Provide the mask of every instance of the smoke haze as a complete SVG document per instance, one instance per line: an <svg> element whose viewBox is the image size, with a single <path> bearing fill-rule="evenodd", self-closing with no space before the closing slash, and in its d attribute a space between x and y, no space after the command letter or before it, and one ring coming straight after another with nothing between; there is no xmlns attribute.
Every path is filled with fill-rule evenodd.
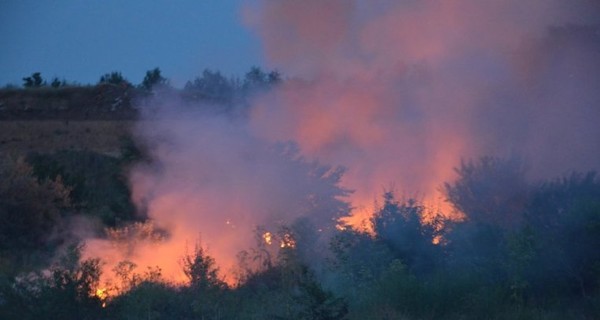
<svg viewBox="0 0 600 320"><path fill-rule="evenodd" d="M453 169L462 159L489 155L522 157L529 165L531 177L539 178L575 170L597 169L600 162L600 65L599 4L593 1L470 1L266 1L243 9L245 22L261 37L267 62L290 78L275 89L255 98L247 120L191 113L176 105L159 108L158 113L139 123L138 136L149 147L154 163L136 166L131 176L135 204L170 235L161 249L142 248L127 258L142 264L159 265L169 274L181 268L174 264L186 246L200 238L225 271L234 265L236 253L254 243L253 229L261 225L272 231L278 225L293 223L297 218L310 217L316 225L331 224L331 219L341 216L342 205L338 203L313 208L308 200L324 195L344 200L342 190L334 187L337 169L319 170L315 162L347 168L340 186L354 191L348 199L359 217L365 217L377 195L392 185L399 191L442 207L446 205L438 189L454 177ZM92 242L91 251L102 245ZM291 152L297 144L300 153Z"/></svg>
<svg viewBox="0 0 600 320"><path fill-rule="evenodd" d="M153 163L135 167L131 175L134 203L151 218L156 228L167 232L167 236L159 241L144 239L132 247L120 247L103 240L88 243L89 251L99 253L113 266L125 258L141 266L159 265L166 275L177 280L185 280L179 263L186 249L190 252L199 241L218 262L232 284L237 252L255 246L257 228L276 234L280 227L292 224L303 217L325 234L335 227L338 218L349 211L342 201L333 200L343 198L346 192L335 185L342 170L306 160L299 155L293 143L270 144L254 136L244 121L234 120L225 116L209 116L180 107L169 105L154 110L153 114L139 124L137 131L141 140L146 141ZM272 245L278 248L281 244L276 242Z"/></svg>
<svg viewBox="0 0 600 320"><path fill-rule="evenodd" d="M356 191L352 203L358 207L367 207L382 189L392 184L402 192L414 193L435 202L441 201L436 192L442 182L453 179L453 168L461 159L489 155L521 157L530 165L532 177L571 171L596 169L600 161L599 93L600 69L599 4L592 1L512 1L491 2L471 1L382 1L375 4L356 1L263 2L257 7L246 7L246 20L263 39L266 57L273 67L303 79L287 82L282 89L256 102L251 123L262 136L271 140L288 139L298 142L302 152L325 162L343 165L349 169L344 181L346 186Z"/></svg>

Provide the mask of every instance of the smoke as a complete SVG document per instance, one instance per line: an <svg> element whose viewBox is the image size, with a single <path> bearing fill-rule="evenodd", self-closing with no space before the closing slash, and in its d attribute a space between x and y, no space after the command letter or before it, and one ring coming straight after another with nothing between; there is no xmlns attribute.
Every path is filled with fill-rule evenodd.
<svg viewBox="0 0 600 320"><path fill-rule="evenodd" d="M264 1L245 10L246 22L262 37L269 66L302 79L289 81L278 92L257 100L251 123L260 135L272 141L287 139L297 141L303 153L327 163L341 164L349 168L343 184L354 190L353 205L368 210L373 199L389 184L440 206L445 204L438 190L442 182L454 179L453 168L463 158L489 155L522 157L530 166L532 177L538 178L570 171L596 169L600 163L600 107L600 37L599 32L600 6L594 1L475 1L380 1L375 3L358 1Z"/></svg>
<svg viewBox="0 0 600 320"><path fill-rule="evenodd" d="M88 243L88 251L104 257L111 270L120 260L129 260L142 267L158 265L169 279L184 281L180 259L199 242L219 264L229 283L235 283L236 255L242 250L256 246L257 229L276 234L281 227L291 225L301 219L308 219L322 235L328 234L336 225L337 218L349 211L341 200L347 192L336 186L341 169L321 165L300 156L292 143L271 144L253 135L245 121L232 119L227 116L208 115L176 105L168 104L157 109L137 126L138 139L146 143L153 162L136 166L130 174L134 203L152 219L153 225L147 230L125 232L127 246L119 245L119 241L96 240ZM150 236L158 230L165 230L163 237ZM271 243L276 248L281 243Z"/></svg>
<svg viewBox="0 0 600 320"><path fill-rule="evenodd" d="M142 265L160 265L167 274L182 276L178 257L199 238L226 273L234 266L236 253L252 244L257 226L273 232L278 225L290 224L300 218L309 216L315 225L329 225L344 212L342 189L336 187L341 172L314 162L347 168L340 185L355 192L349 197L358 220L370 213L374 199L391 186L411 196L417 196L435 206L448 206L439 191L444 181L451 181L460 159L489 155L522 157L529 165L531 177L539 178L575 170L597 169L600 162L600 38L599 31L600 7L595 1L540 0L536 1L315 1L265 1L243 8L244 20L263 40L265 55L271 67L290 77L281 86L254 99L247 120L196 114L174 104L139 123L138 138L149 146L154 163L136 166L131 175L135 203L152 218L157 227L168 231L160 246L142 243L125 257ZM116 257L123 258L122 250L110 249L107 242L91 242L89 252L115 252ZM315 205L316 198L327 198L330 203Z"/></svg>

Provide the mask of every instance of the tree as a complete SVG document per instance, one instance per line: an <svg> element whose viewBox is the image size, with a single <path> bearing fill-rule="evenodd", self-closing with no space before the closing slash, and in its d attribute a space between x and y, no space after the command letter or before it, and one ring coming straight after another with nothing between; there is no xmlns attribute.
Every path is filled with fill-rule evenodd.
<svg viewBox="0 0 600 320"><path fill-rule="evenodd" d="M186 301L180 302L181 294L177 288L163 279L160 268L156 267L152 268L148 267L146 271L142 273L135 272L137 265L129 261L121 261L113 270L119 281L119 287L110 288L118 294L113 299L109 299L106 308L111 317L106 318L127 319L189 319L189 305Z"/></svg>
<svg viewBox="0 0 600 320"><path fill-rule="evenodd" d="M380 241L390 248L396 258L401 260L405 264L414 272L418 273L429 272L433 270L438 253L438 248L433 242L439 236L438 232L440 220L434 217L433 223L424 223L425 207L412 199L402 202L396 201L392 192L385 192L383 206L377 210L371 219L372 228L375 233L375 237L376 241Z"/></svg>
<svg viewBox="0 0 600 320"><path fill-rule="evenodd" d="M41 76L41 72L36 72L31 75L31 76L22 78L24 82L23 86L26 88L37 88L45 85L45 82Z"/></svg>
<svg viewBox="0 0 600 320"><path fill-rule="evenodd" d="M225 104L232 104L236 89L236 85L233 81L226 78L218 71L214 72L208 69L203 72L202 77L198 77L192 82L187 82L184 89L191 98L197 100L203 100L214 103Z"/></svg>
<svg viewBox="0 0 600 320"><path fill-rule="evenodd" d="M56 242L60 243L60 237L56 237L62 227L63 221L62 215L70 206L70 189L63 185L61 177L57 176L53 179L37 179L33 174L33 169L22 158L15 160L7 159L0 159L0 257L22 257L35 250L48 251Z"/></svg>
<svg viewBox="0 0 600 320"><path fill-rule="evenodd" d="M161 71L158 67L151 70L147 71L145 76L141 85L141 89L142 88L148 91L152 91L153 88L159 86L167 86L168 84L168 80L161 75Z"/></svg>
<svg viewBox="0 0 600 320"><path fill-rule="evenodd" d="M3 313L7 318L20 319L41 319L50 317L58 319L98 319L103 318L102 303L101 299L94 294L98 288L99 280L101 273L99 259L81 260L82 246L75 245L69 247L65 253L45 272L39 272L26 276L16 278L11 286L4 292L0 296L4 300L0 305L0 317Z"/></svg>
<svg viewBox="0 0 600 320"><path fill-rule="evenodd" d="M60 80L58 77L54 77L52 80L51 84L50 84L52 88L57 88L67 86L67 82L63 79L64 80Z"/></svg>
<svg viewBox="0 0 600 320"><path fill-rule="evenodd" d="M331 268L340 279L335 282L338 287L338 291L350 296L360 294L380 276L394 259L394 255L390 248L380 241L375 241L372 235L366 232L358 231L348 227L336 234L332 239L330 245L330 249L334 257L329 263Z"/></svg>
<svg viewBox="0 0 600 320"><path fill-rule="evenodd" d="M236 289L235 293L238 298L241 309L237 312L251 318L264 319L344 319L348 311L346 302L323 288L317 280L312 270L299 260L293 247L283 248L277 263L258 272L253 273Z"/></svg>
<svg viewBox="0 0 600 320"><path fill-rule="evenodd" d="M120 166L122 165L117 158L90 151L64 150L50 154L36 153L30 153L26 160L32 165L34 176L41 180L53 180L59 177L64 184L70 188L70 197L74 208L86 215L94 215L101 219L103 223L109 226L114 226L123 221L135 219L134 214L135 210L131 200L130 192Z"/></svg>
<svg viewBox="0 0 600 320"><path fill-rule="evenodd" d="M243 89L245 92L247 94L271 88L271 87L280 83L281 81L281 76L278 71L273 71L269 73L264 72L261 68L255 66L250 69L246 74L243 81Z"/></svg>
<svg viewBox="0 0 600 320"><path fill-rule="evenodd" d="M214 259L207 254L200 244L197 244L193 253L185 255L182 261L184 274L189 278L189 285L182 289L183 298L188 301L187 305L191 307L191 312L198 317L203 318L218 318L221 313L228 307L225 304L225 295L227 292L227 286L225 282L219 278L219 271Z"/></svg>
<svg viewBox="0 0 600 320"><path fill-rule="evenodd" d="M548 292L560 292L564 294L574 294L585 297L600 289L600 234L600 184L594 171L586 174L574 173L567 177L543 183L536 187L532 193L532 199L527 208L526 221L535 238L536 244L534 261L529 273L533 288L539 294L548 294Z"/></svg>
<svg viewBox="0 0 600 320"><path fill-rule="evenodd" d="M127 86L127 87L131 85L122 75L120 72L116 72L107 73L101 77L98 83L101 84L109 84Z"/></svg>
<svg viewBox="0 0 600 320"><path fill-rule="evenodd" d="M201 245L197 244L193 253L183 257L183 269L184 273L190 282L190 286L196 290L204 291L217 289L218 290L226 287L225 283L218 276L219 269L216 265L214 258L206 254L205 249L203 249Z"/></svg>
<svg viewBox="0 0 600 320"><path fill-rule="evenodd" d="M456 209L465 214L467 219L477 223L493 225L506 229L513 229L521 225L525 206L528 200L529 186L525 179L526 173L524 164L518 159L506 159L490 157L482 157L477 162L469 161L462 161L459 167L454 169L459 177L452 183L445 183L444 190L448 200Z"/></svg>

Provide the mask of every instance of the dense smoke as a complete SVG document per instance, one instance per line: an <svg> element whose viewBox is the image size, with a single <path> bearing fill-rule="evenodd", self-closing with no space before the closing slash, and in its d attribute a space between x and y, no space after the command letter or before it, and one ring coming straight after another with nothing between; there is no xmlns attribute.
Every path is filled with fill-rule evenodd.
<svg viewBox="0 0 600 320"><path fill-rule="evenodd" d="M262 226L270 230L309 216L318 227L341 215L342 204L321 205L316 211L306 205L321 195L339 199L345 192L335 187L336 169L324 168L312 161L348 168L341 186L355 191L349 199L356 215L369 214L374 199L390 186L404 194L424 199L434 206L446 206L440 191L443 182L454 179L453 169L462 159L489 155L521 157L528 163L531 177L541 178L574 170L597 169L600 162L600 89L600 38L598 31L600 8L595 1L372 1L309 1L267 1L244 9L245 20L261 37L268 63L288 77L279 87L254 99L247 120L191 113L173 104L139 124L138 138L149 147L154 163L136 166L131 176L135 202L159 227L168 231L167 246L144 248L127 257L142 264L159 265L170 274L181 268L175 263L187 247L200 239L226 271L235 264L236 252L253 245L255 228ZM91 243L92 252L103 245Z"/></svg>
<svg viewBox="0 0 600 320"><path fill-rule="evenodd" d="M184 280L180 262L183 255L198 245L206 246L210 255L216 258L229 283L235 283L236 256L241 250L253 248L262 235L258 230L276 235L282 227L289 226L304 218L322 234L327 234L335 227L337 219L349 211L340 200L347 192L335 186L342 169L320 165L314 161L308 161L300 156L292 143L270 144L252 135L245 122L222 116L208 115L168 104L159 108L138 125L137 132L146 144L153 162L135 167L131 175L133 198L139 209L152 219L154 229L167 231L161 239L146 237L132 246L121 246L105 241L89 242L89 251L100 252L112 267L125 258L141 266L159 265L168 277ZM145 233L135 229L131 238L138 239ZM269 244L277 248L283 244L280 237Z"/></svg>
<svg viewBox="0 0 600 320"><path fill-rule="evenodd" d="M489 155L524 158L531 169L530 174L536 178L578 170L595 169L600 162L599 126L600 40L598 29L600 6L595 1L385 1L374 3L355 1L265 1L260 6L246 9L246 18L263 40L267 59L273 67L301 79L290 81L279 91L258 101L253 113L252 126L263 136L273 141L284 139L296 141L304 154L348 167L344 185L356 190L353 205L366 208L383 189L392 185L401 192L443 205L436 193L442 182L453 178L453 169L461 159Z"/></svg>

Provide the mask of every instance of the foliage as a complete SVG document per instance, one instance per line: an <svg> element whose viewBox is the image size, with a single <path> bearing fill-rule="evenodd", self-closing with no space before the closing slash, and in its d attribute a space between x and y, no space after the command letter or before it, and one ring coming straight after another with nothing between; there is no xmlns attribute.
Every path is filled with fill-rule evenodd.
<svg viewBox="0 0 600 320"><path fill-rule="evenodd" d="M0 99L2 103L0 110L0 119L59 119L63 120L80 119L109 119L113 120L134 119L138 116L142 106L161 105L177 101L182 105L201 108L205 111L240 117L247 116L252 100L255 96L269 92L285 81L277 71L267 71L254 66L245 74L240 77L227 77L217 70L205 70L197 77L188 81L183 89L173 88L158 67L147 71L142 82L134 87L121 72L115 71L102 75L96 86L77 84L54 77L46 83L39 72L23 78L23 89L8 85L0 90Z"/></svg>
<svg viewBox="0 0 600 320"><path fill-rule="evenodd" d="M345 301L326 290L319 283L311 270L298 259L294 248L283 248L277 263L269 268L251 275L238 287L234 293L235 298L240 302L238 313L249 319L343 319L348 311Z"/></svg>
<svg viewBox="0 0 600 320"><path fill-rule="evenodd" d="M261 68L257 67L252 67L245 75L242 86L243 90L247 93L255 92L259 92L270 88L273 86L278 84L282 81L281 76L278 71L272 71L268 73L264 72Z"/></svg>
<svg viewBox="0 0 600 320"><path fill-rule="evenodd" d="M479 223L499 226L505 228L513 228L519 226L522 221L522 215L529 194L528 185L525 180L526 172L524 164L518 159L505 159L490 157L482 157L477 162L469 161L462 161L459 167L455 169L459 177L452 183L445 183L444 189L449 202L458 210L466 215L469 220Z"/></svg>
<svg viewBox="0 0 600 320"><path fill-rule="evenodd" d="M180 303L178 292L176 288L164 282L156 281L144 281L135 286L125 294L119 296L109 303L107 307L107 313L112 315L114 319L180 319L184 318L186 306Z"/></svg>
<svg viewBox="0 0 600 320"><path fill-rule="evenodd" d="M412 198L402 203L396 201L392 192L386 192L384 195L384 205L376 211L371 219L372 227L375 233L375 240L384 243L393 253L395 258L399 259L405 264L414 272L420 273L432 271L435 267L435 258L439 256L438 247L434 243L435 239L439 236L437 229L441 227L439 218L434 217L433 222L425 223L425 207Z"/></svg>
<svg viewBox="0 0 600 320"><path fill-rule="evenodd" d="M148 160L132 141L125 141L123 158L86 151L69 150L49 154L31 153L26 160L2 158L0 169L0 318L135 319L403 319L531 319L600 318L600 183L595 173L577 173L554 180L535 182L527 180L524 165L517 160L485 157L475 161L463 161L457 170L458 178L443 187L451 205L466 215L462 221L445 221L423 204L413 199L397 200L392 192L385 192L371 219L371 232L337 226L337 219L348 214L350 207L343 199L350 192L338 186L344 170L304 160L292 144L277 145L272 150L295 168L288 178L303 192L293 195L300 200L288 209L297 211L289 221L256 227L256 246L240 254L242 263L239 282L231 288L224 283L214 259L199 245L180 261L190 283L178 285L167 282L157 267L138 274L135 263L124 261L114 270L122 285L111 289L108 300L93 294L99 286L101 260L81 260L80 247L73 247L48 267L41 262L59 248L67 247L62 231L67 217L80 213L98 216L106 226L119 226L122 222L135 219L123 170L133 162ZM148 222L131 224L125 228L106 228L108 237L126 243L136 237L149 238L165 236ZM252 77L268 79L256 71Z"/></svg>
<svg viewBox="0 0 600 320"><path fill-rule="evenodd" d="M234 102L237 88L237 85L234 80L227 79L218 71L212 71L207 69L203 71L202 76L193 80L193 82L189 81L185 84L184 93L189 98L195 100L200 100L215 104L230 105Z"/></svg>
<svg viewBox="0 0 600 320"><path fill-rule="evenodd" d="M106 313L117 319L154 319L183 318L184 310L178 310L186 308L180 301L179 292L177 288L164 280L160 268L152 268L148 267L146 271L142 273L136 272L137 265L129 261L121 261L113 270L118 279L119 286L107 288L109 294L106 307Z"/></svg>
<svg viewBox="0 0 600 320"><path fill-rule="evenodd" d="M459 179L452 185L446 184L450 201L467 215L466 221L448 224L445 236L447 240L447 259L450 270L471 272L488 286L496 287L510 303L521 306L554 304L558 301L569 301L576 296L585 301L598 294L599 287L600 243L600 185L594 173L576 174L552 181L533 184L524 181L523 166L515 162L484 158L477 164L463 164L459 170ZM598 312L585 306L585 312Z"/></svg>
<svg viewBox="0 0 600 320"><path fill-rule="evenodd" d="M85 213L99 217L106 225L112 226L125 221L134 220L134 208L130 198L130 193L123 170L118 159L113 157L89 151L64 150L51 154L32 153L28 157L28 162L32 163L34 175L40 179L55 179L60 176L66 186L70 188L70 195L74 208Z"/></svg>
<svg viewBox="0 0 600 320"><path fill-rule="evenodd" d="M225 284L218 276L219 269L216 266L215 260L213 258L206 254L205 249L199 244L197 244L192 254L187 254L183 259L183 269L185 274L188 278L190 285L193 289L202 291L202 292L210 290L219 290L225 288Z"/></svg>
<svg viewBox="0 0 600 320"><path fill-rule="evenodd" d="M149 92L151 92L154 88L159 87L163 87L168 86L168 80L162 76L161 71L158 67L151 70L147 71L145 76L140 86L143 89Z"/></svg>
<svg viewBox="0 0 600 320"><path fill-rule="evenodd" d="M22 78L24 82L22 87L27 88L38 88L46 85L46 84L42 77L40 72L34 72L31 76Z"/></svg>
<svg viewBox="0 0 600 320"><path fill-rule="evenodd" d="M14 262L14 268L29 268L27 261L32 258L29 254L36 252L51 254L54 247L60 244L62 240L61 233L64 223L63 217L70 208L70 190L59 175L40 179L34 177L34 170L21 158L15 160L10 158L0 159L0 255L1 259L0 269L9 268L10 264Z"/></svg>
<svg viewBox="0 0 600 320"><path fill-rule="evenodd" d="M94 259L81 261L80 253L82 248L78 246L72 246L48 270L16 278L10 286L4 287L1 297L5 299L0 305L0 315L4 314L7 319L39 319L43 318L62 319L102 319L102 302L94 293L98 286L100 274L100 260Z"/></svg>
<svg viewBox="0 0 600 320"><path fill-rule="evenodd" d="M120 72L115 71L101 76L99 81L98 84L107 84L118 85L127 87L131 86L131 85L128 80L124 78Z"/></svg>
<svg viewBox="0 0 600 320"><path fill-rule="evenodd" d="M530 272L532 284L537 292L554 293L587 296L592 292L596 292L600 287L600 219L600 183L593 172L584 175L575 173L568 177L544 183L537 188L532 197L533 199L527 210L526 219L537 241L536 259L532 263ZM536 272L540 268L544 268L545 272Z"/></svg>
<svg viewBox="0 0 600 320"><path fill-rule="evenodd" d="M60 80L59 78L55 77L54 77L51 82L50 86L53 88L58 88L67 86L67 84L66 80Z"/></svg>

